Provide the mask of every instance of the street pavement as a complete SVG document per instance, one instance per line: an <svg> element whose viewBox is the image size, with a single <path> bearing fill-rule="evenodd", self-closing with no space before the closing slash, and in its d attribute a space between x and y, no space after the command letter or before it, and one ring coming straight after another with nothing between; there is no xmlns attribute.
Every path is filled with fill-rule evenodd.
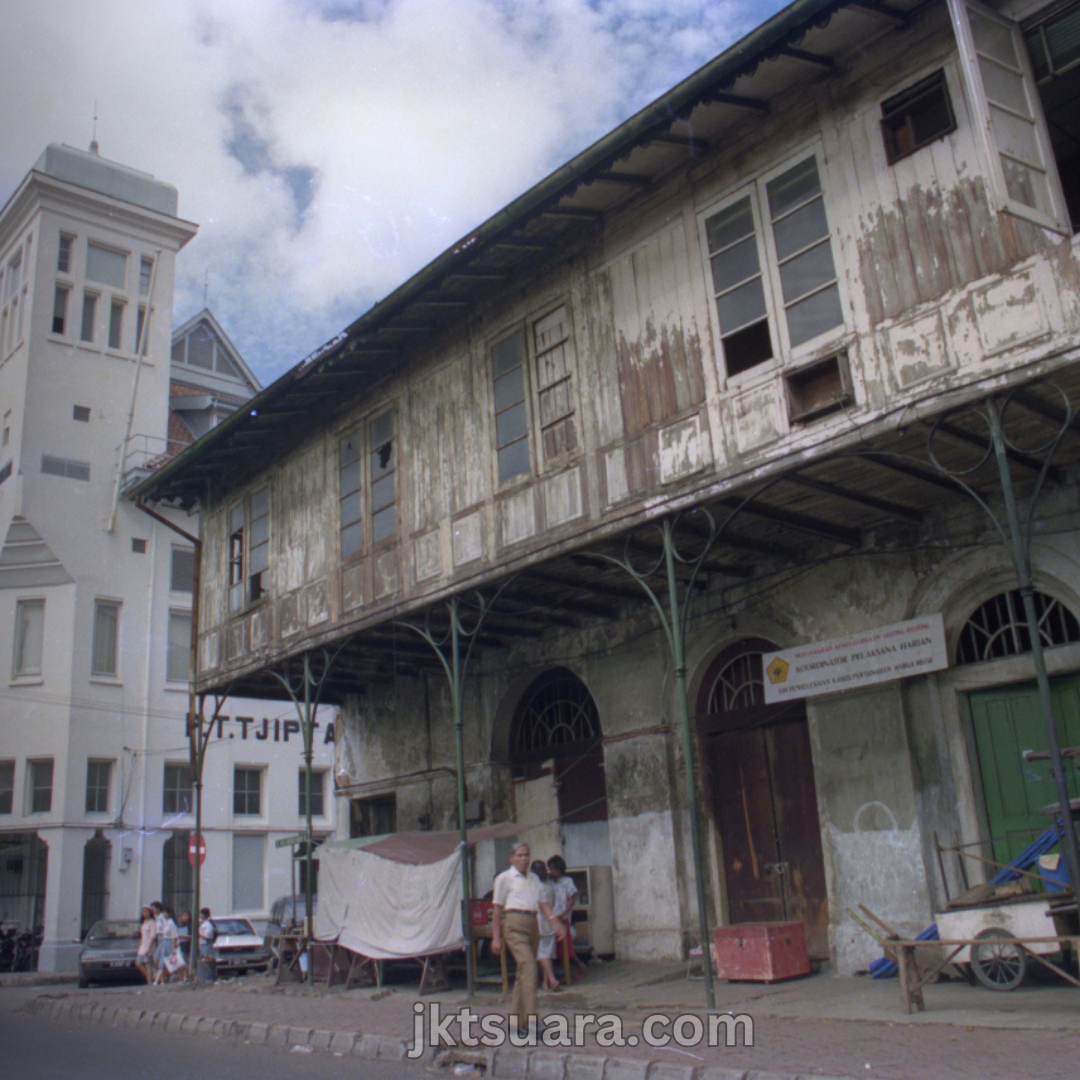
<svg viewBox="0 0 1080 1080"><path fill-rule="evenodd" d="M470 1002L462 987L419 998L416 974L406 972L381 990L275 984L269 975L163 987L122 986L81 991L70 985L42 985L26 991L21 1007L42 1018L94 1021L118 1029L157 1031L387 1061L409 1062L418 1020L424 1024L419 1066L480 1075L548 1080L790 1080L801 1077L883 1080L1037 1080L1078 1076L1080 1038L1075 1031L1080 990L1043 979L1009 993L996 993L959 982L940 983L925 989L926 1012L904 1015L897 981L821 975L774 984L717 982L715 1017L705 1014L703 982L687 978L685 965L616 962L591 969L581 983L541 997L542 1010L553 1024L548 1037L578 1034L565 1045L462 1046L459 1019L468 1008L476 1035L505 1033L506 999L498 987L482 986ZM738 1045L706 1045L693 1037L712 1024L722 1037L733 1031ZM440 1020L457 1046L431 1046L430 1035ZM645 1033L668 1038L668 1045L646 1045ZM743 1017L751 1019L752 1045L745 1045L748 1027ZM674 1030L687 1037L680 1046L670 1038Z"/></svg>

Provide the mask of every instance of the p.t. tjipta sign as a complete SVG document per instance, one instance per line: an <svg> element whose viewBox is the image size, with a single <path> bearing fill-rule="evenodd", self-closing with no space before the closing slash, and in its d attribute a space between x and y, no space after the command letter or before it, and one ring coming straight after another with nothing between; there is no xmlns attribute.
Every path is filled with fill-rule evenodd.
<svg viewBox="0 0 1080 1080"><path fill-rule="evenodd" d="M763 655L765 702L771 704L788 700L838 692L948 668L943 618L939 613L827 641L811 643Z"/></svg>

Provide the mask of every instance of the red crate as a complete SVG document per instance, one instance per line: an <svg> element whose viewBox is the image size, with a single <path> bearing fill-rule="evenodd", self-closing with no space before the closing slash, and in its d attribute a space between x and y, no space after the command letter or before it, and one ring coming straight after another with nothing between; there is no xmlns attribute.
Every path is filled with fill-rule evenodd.
<svg viewBox="0 0 1080 1080"><path fill-rule="evenodd" d="M490 901L484 901L472 900L469 907L470 921L470 928L486 927L491 925L493 918L493 912L494 904Z"/></svg>
<svg viewBox="0 0 1080 1080"><path fill-rule="evenodd" d="M717 975L724 979L770 982L809 974L810 970L803 924L798 922L784 923L746 923L714 928L715 963Z"/></svg>

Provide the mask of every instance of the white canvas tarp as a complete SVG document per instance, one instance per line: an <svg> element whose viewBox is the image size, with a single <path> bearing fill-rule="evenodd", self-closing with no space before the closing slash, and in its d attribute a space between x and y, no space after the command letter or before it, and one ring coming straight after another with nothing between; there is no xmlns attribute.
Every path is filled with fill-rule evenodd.
<svg viewBox="0 0 1080 1080"><path fill-rule="evenodd" d="M319 941L335 941L353 951L374 959L393 959L432 955L464 947L461 925L460 859L457 852L437 861L415 865L383 858L364 849L352 850L325 845L320 851L319 892L314 935Z"/></svg>

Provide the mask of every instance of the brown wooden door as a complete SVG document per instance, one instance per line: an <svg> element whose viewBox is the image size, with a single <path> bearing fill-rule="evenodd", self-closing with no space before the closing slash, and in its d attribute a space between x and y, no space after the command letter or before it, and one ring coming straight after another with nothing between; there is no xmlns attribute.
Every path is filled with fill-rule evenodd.
<svg viewBox="0 0 1080 1080"><path fill-rule="evenodd" d="M805 923L809 954L822 960L829 956L825 877L808 734L805 720L714 735L709 741L709 766L713 781L714 810L723 848L730 922L797 921Z"/></svg>
<svg viewBox="0 0 1080 1080"><path fill-rule="evenodd" d="M703 688L698 722L703 738L710 799L722 846L730 922L799 921L805 923L809 956L821 960L829 957L827 894L808 725L801 702L766 707L761 689L760 642L749 642L719 658Z"/></svg>

